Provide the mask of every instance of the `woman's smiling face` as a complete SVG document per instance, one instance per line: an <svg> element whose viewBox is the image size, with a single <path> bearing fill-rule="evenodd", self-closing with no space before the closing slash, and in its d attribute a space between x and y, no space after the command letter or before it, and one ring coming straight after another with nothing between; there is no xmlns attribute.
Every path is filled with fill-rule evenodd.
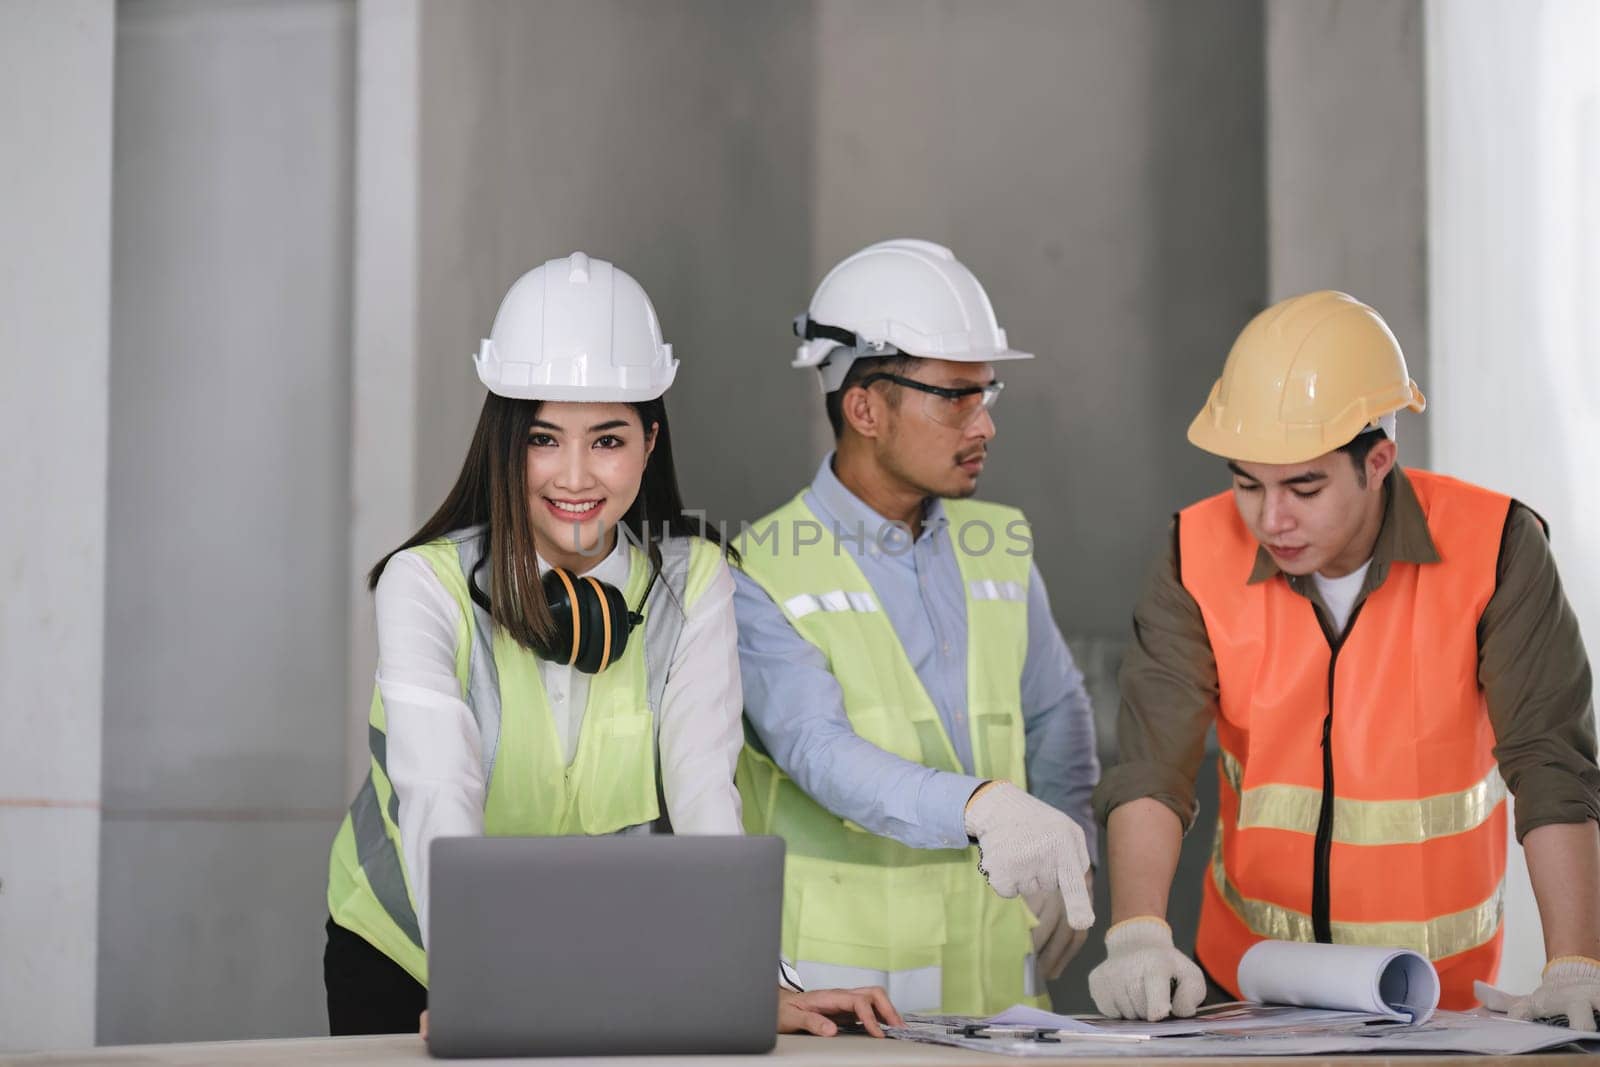
<svg viewBox="0 0 1600 1067"><path fill-rule="evenodd" d="M644 427L634 406L624 403L552 402L543 403L530 428L527 444L526 482L529 510L536 547L546 562L582 573L598 563L612 547L616 527L639 494L646 465L655 442L655 427Z"/></svg>

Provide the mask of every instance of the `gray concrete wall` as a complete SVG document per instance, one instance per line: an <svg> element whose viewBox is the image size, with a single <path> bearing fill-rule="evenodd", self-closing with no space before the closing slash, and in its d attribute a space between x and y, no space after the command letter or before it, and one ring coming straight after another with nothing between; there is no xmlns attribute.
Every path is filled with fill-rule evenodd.
<svg viewBox="0 0 1600 1067"><path fill-rule="evenodd" d="M108 0L78 0L47 4L0 0L0 163L0 446L0 1051L92 1043L94 1032L105 559L111 197L111 153L114 10Z"/></svg>
<svg viewBox="0 0 1600 1067"><path fill-rule="evenodd" d="M425 3L421 66L420 351L417 493L422 515L437 507L458 471L484 394L469 361L511 282L524 270L577 249L615 262L638 278L652 298L682 369L668 401L681 484L688 505L734 520L770 497L771 485L794 485L809 472L805 409L792 402L799 385L785 374L785 329L810 284L812 81L812 5L771 0L658 4L627 0L471 3Z"/></svg>
<svg viewBox="0 0 1600 1067"><path fill-rule="evenodd" d="M422 10L415 515L432 510L454 477L482 396L467 359L517 272L576 247L620 262L644 281L685 364L672 398L681 477L690 502L732 521L765 512L807 478L828 442L813 381L789 369L788 321L832 262L873 239L910 234L948 243L980 274L1014 340L1041 358L1002 369L1011 389L996 412L1001 431L983 493L1029 509L1058 618L1090 674L1104 722L1102 750L1111 755L1115 671L1136 586L1173 509L1226 484L1219 464L1188 447L1183 435L1241 326L1275 295L1313 286L1347 286L1386 310L1423 379L1427 362L1421 282L1420 83L1414 3L1377 8L1369 20L1347 7L1142 2L996 3L817 0L809 4L425 3ZM1188 840L1180 883L1197 884L1210 841L1204 828ZM1082 981L1096 946L1055 989L1061 1006L1086 1006ZM1192 932L1194 912L1174 906L1180 941Z"/></svg>
<svg viewBox="0 0 1600 1067"><path fill-rule="evenodd" d="M344 0L211 4L140 0L118 10L106 649L104 799L101 869L98 1037L103 1043L310 1034L326 1027L320 975L327 851L344 804L349 416L350 260L355 58L354 5Z"/></svg>
<svg viewBox="0 0 1600 1067"><path fill-rule="evenodd" d="M1269 299L1274 301L1308 290L1330 288L1344 290L1379 309L1400 342L1412 377L1429 393L1427 145L1422 0L1270 0L1266 5L1267 200L1269 244ZM1426 467L1429 453L1425 416L1403 415L1400 424L1403 462Z"/></svg>
<svg viewBox="0 0 1600 1067"><path fill-rule="evenodd" d="M425 4L422 61L418 513L430 511L454 479L482 397L468 358L517 272L577 247L618 260L644 281L685 364L671 398L685 495L717 516L747 519L776 504L809 476L826 443L814 381L787 368L793 343L786 326L829 264L880 236L912 233L951 244L983 277L1013 339L1040 352L1037 363L1005 368L1013 387L998 411L1002 430L985 493L1028 506L1041 536L1046 576L1062 589L1057 613L1073 633L1121 635L1129 596L1171 510L1218 480L1182 437L1236 330L1261 303L1265 285L1260 9L1252 3L1203 10L1163 3L1005 4L1003 19L992 4L668 4Z"/></svg>
<svg viewBox="0 0 1600 1067"><path fill-rule="evenodd" d="M1182 436L1239 327L1269 299L1312 286L1343 286L1384 310L1428 389L1420 39L1417 0L1088 1L596 0L227 0L124 0L117 8L114 157L110 3L0 0L0 98L52 101L0 114L0 244L27 250L26 269L0 270L0 493L49 506L0 512L8 568L0 668L0 1045L114 1041L316 1033L323 1027L319 960L327 846L360 760L371 669L370 605L358 575L438 503L455 475L483 395L468 360L512 278L543 259L579 249L619 262L646 284L684 367L670 400L685 497L718 519L753 518L806 481L828 442L812 377L791 370L788 322L830 264L873 239L910 234L950 244L982 277L1012 338L1040 359L1002 368L1009 385L984 495L1028 508L1059 620L1086 667L1108 727L1131 598L1171 511L1225 480ZM1056 989L1060 1006L1080 1007L1096 942ZM1210 839L1192 834L1182 879L1192 884ZM1410 432L1406 456L1418 463L1426 434ZM57 548L43 567L24 548Z"/></svg>
<svg viewBox="0 0 1600 1067"><path fill-rule="evenodd" d="M1260 10L1255 3L1193 5L1152 2L873 3L826 0L820 17L813 277L861 244L888 236L923 236L950 246L982 279L1013 344L1038 354L1034 362L999 367L1008 389L994 412L999 430L980 495L1027 509L1058 621L1070 635L1125 637L1133 591L1174 510L1222 481L1183 437L1240 325L1259 307L1265 285Z"/></svg>
<svg viewBox="0 0 1600 1067"><path fill-rule="evenodd" d="M577 248L620 262L643 281L684 364L670 399L681 480L689 503L733 522L770 510L808 480L829 441L813 376L789 369L794 342L786 327L830 264L882 236L923 236L951 245L984 281L1014 342L1040 353L1036 363L1003 368L1011 389L996 412L1001 430L983 495L1029 509L1058 618L1094 673L1110 735L1116 666L1134 591L1174 509L1222 484L1221 474L1183 439L1235 332L1263 303L1267 283L1261 15L1259 4L1084 3L624 3L424 3L422 19L418 277L417 515L433 509L454 479L483 395L468 360L516 273ZM1078 971L1057 987L1063 1004L1086 1004Z"/></svg>

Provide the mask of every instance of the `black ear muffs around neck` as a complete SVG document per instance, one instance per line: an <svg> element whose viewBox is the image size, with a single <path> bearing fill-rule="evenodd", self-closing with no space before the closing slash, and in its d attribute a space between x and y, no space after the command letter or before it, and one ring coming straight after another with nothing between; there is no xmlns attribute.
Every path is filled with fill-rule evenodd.
<svg viewBox="0 0 1600 1067"><path fill-rule="evenodd" d="M555 628L549 648L540 652L547 659L572 666L585 673L596 674L622 657L633 622L623 593L615 587L590 576L578 576L560 568L552 568L543 576L542 585Z"/></svg>

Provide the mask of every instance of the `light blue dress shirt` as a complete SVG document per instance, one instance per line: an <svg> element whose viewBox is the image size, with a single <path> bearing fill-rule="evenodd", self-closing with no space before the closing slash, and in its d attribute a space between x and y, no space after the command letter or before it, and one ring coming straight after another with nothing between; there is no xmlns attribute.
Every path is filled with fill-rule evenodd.
<svg viewBox="0 0 1600 1067"><path fill-rule="evenodd" d="M830 452L804 497L826 531L824 544L838 529L840 550L851 554L865 575L938 712L966 774L937 771L886 752L855 734L845 712L842 692L821 651L800 635L767 593L752 579L736 569L734 597L746 714L769 755L808 794L834 814L907 845L920 848L965 848L964 807L982 780L971 776L973 765L967 707L966 591L940 500L930 501L918 539L908 547L909 533L880 516L844 486L833 472ZM1096 855L1097 831L1089 799L1099 776L1092 711L1083 679L1053 619L1042 577L1034 566L1028 588L1028 643L1021 682L1029 792L1074 818L1086 833L1091 857Z"/></svg>

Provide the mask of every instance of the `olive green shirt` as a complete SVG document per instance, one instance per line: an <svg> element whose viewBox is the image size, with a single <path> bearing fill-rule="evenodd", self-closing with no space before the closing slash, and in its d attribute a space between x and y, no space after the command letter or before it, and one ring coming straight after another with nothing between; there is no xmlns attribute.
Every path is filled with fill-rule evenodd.
<svg viewBox="0 0 1600 1067"><path fill-rule="evenodd" d="M1477 624L1478 674L1496 740L1494 755L1515 803L1516 837L1545 824L1600 821L1600 771L1597 767L1591 672L1575 616L1564 595L1542 520L1521 503L1512 503L1502 535L1496 589ZM1134 634L1120 671L1119 764L1104 774L1094 795L1096 814L1103 823L1118 805L1144 797L1156 798L1180 816L1186 833L1196 816L1195 781L1203 758L1205 739L1220 705L1216 664L1199 607L1180 581L1174 523L1171 541L1148 574L1133 616ZM1385 513L1355 608L1384 582L1393 563L1437 564L1439 557L1410 480L1397 466L1385 482ZM1325 633L1334 626L1311 576L1283 576L1268 552L1260 548L1248 584L1281 579L1314 604Z"/></svg>

